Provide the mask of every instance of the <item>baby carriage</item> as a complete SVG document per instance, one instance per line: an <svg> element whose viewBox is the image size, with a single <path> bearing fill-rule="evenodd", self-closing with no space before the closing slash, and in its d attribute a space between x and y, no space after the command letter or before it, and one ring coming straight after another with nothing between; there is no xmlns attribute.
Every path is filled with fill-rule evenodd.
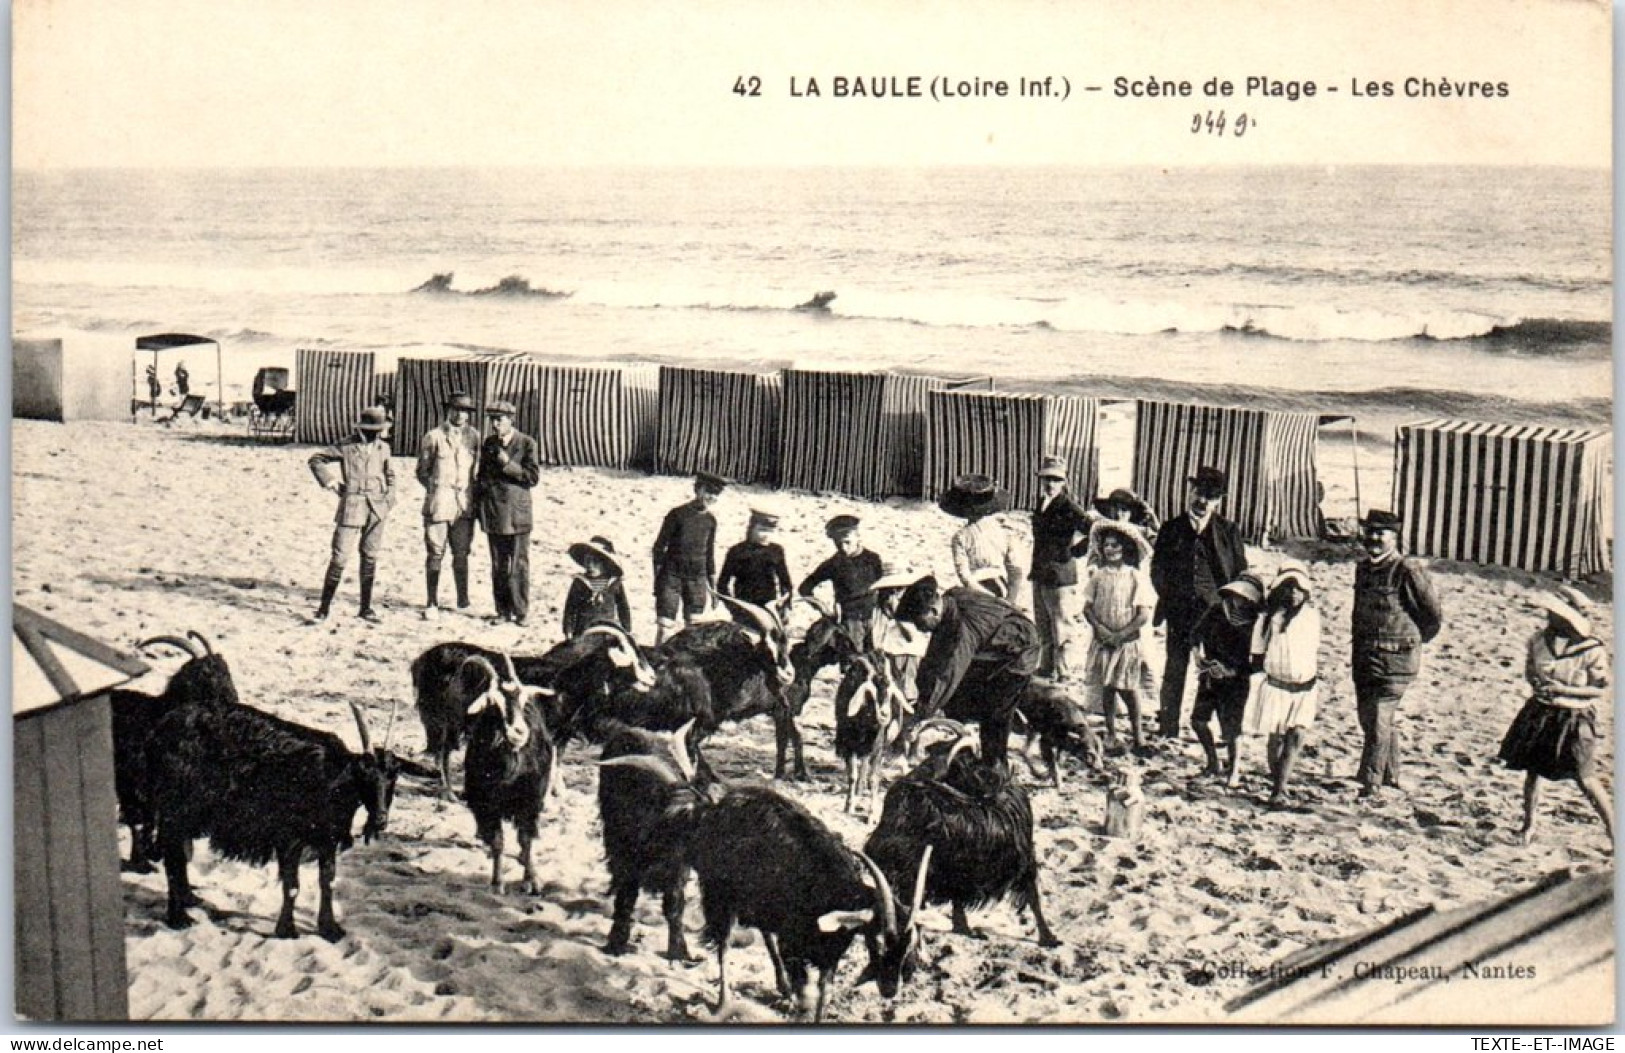
<svg viewBox="0 0 1625 1053"><path fill-rule="evenodd" d="M291 440L294 434L294 411L297 393L289 388L290 370L280 367L262 367L255 373L252 389L253 405L249 412L249 427L251 435Z"/></svg>

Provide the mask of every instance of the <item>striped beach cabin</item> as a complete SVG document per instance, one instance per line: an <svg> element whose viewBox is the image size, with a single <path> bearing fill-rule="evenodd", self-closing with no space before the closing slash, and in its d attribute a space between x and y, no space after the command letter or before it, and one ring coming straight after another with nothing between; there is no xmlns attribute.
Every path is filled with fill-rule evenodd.
<svg viewBox="0 0 1625 1053"><path fill-rule="evenodd" d="M322 445L336 443L350 434L364 409L376 403L377 389L375 356L372 352L308 349L297 349L295 364L298 399L295 412L295 442Z"/></svg>
<svg viewBox="0 0 1625 1053"><path fill-rule="evenodd" d="M1396 430L1393 507L1404 523L1404 542L1414 554L1579 577L1611 569L1610 539L1612 434L1607 430L1494 424L1437 419L1402 426Z"/></svg>
<svg viewBox="0 0 1625 1053"><path fill-rule="evenodd" d="M1013 508L1034 509L1040 499L1036 472L1043 457L1052 454L1066 459L1071 492L1083 503L1094 498L1098 477L1098 450L1096 440L1097 400L1084 397L966 391L932 390L928 396L927 437L925 448L924 498L934 499L947 490L958 475L975 473L991 477L1010 492Z"/></svg>
<svg viewBox="0 0 1625 1053"><path fill-rule="evenodd" d="M1317 538L1322 533L1316 443L1319 417L1312 413L1283 412L1140 400L1136 405L1133 488L1165 519L1184 508L1187 479L1203 464L1224 470L1230 480L1224 514L1238 525L1247 540L1257 543L1286 538Z"/></svg>
<svg viewBox="0 0 1625 1053"><path fill-rule="evenodd" d="M667 366L661 366L658 381L658 437L654 468L661 474L685 475L704 470L741 482L770 484L776 481L778 452L781 387L779 375Z"/></svg>
<svg viewBox="0 0 1625 1053"><path fill-rule="evenodd" d="M442 421L444 403L456 391L468 395L478 407L472 423L483 432L485 427L484 409L491 401L504 400L514 402L517 412L514 426L526 434L535 435L538 407L534 397L533 358L518 352L501 354L469 353L437 358L400 358L395 375L395 425L392 446L395 455L417 456L422 437Z"/></svg>
<svg viewBox="0 0 1625 1053"><path fill-rule="evenodd" d="M895 495L920 496L923 492L927 393L934 390L992 389L991 377L953 379L886 373L864 373L787 369L782 372L783 404L780 429L779 484L785 488L838 493L860 498L877 499Z"/></svg>

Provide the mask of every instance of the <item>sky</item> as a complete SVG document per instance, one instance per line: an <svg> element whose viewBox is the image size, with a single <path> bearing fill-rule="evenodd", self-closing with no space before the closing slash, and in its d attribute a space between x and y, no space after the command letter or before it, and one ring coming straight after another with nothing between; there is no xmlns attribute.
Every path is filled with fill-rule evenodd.
<svg viewBox="0 0 1625 1053"><path fill-rule="evenodd" d="M179 166L1212 164L1251 163L1490 163L1608 165L1610 157L1610 6L1590 0L1435 0L1382 3L1251 0L1230 3L893 0L793 4L743 0L674 3L582 0L13 0L13 163L17 168ZM1007 82L1006 97L834 98L834 77L933 80ZM1504 99L1405 98L1406 78L1507 85ZM1118 98L1116 78L1191 82L1191 97ZM1315 98L1246 96L1246 78L1317 82ZM1020 97L1020 78L1071 84L1068 98ZM1197 116L1225 112L1224 134L1191 130ZM1391 82L1394 96L1353 95L1354 82ZM1202 88L1213 77L1234 82L1234 96L1206 97ZM760 77L760 95L743 96L731 90L744 77Z"/></svg>

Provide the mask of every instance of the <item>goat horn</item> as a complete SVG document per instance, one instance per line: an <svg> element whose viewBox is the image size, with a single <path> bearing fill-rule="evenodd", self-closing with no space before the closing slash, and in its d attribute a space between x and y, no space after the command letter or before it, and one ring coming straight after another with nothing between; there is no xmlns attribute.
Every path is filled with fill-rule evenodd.
<svg viewBox="0 0 1625 1053"><path fill-rule="evenodd" d="M974 755L979 753L976 740L966 731L957 738L950 749L942 769L944 776L949 771L956 755L964 749L970 749Z"/></svg>
<svg viewBox="0 0 1625 1053"><path fill-rule="evenodd" d="M927 882L927 875L935 845L927 844L923 851L916 878L911 907L911 920L917 915L923 905Z"/></svg>
<svg viewBox="0 0 1625 1053"><path fill-rule="evenodd" d="M464 658L459 667L459 676L463 669L472 664L484 670L489 678L489 686L494 686L500 683L500 679L494 666L484 655L473 654Z"/></svg>
<svg viewBox="0 0 1625 1053"><path fill-rule="evenodd" d="M695 774L694 767L688 753L688 737L696 722L696 718L692 718L672 733L673 754L679 770L683 776L685 781L692 781Z"/></svg>
<svg viewBox="0 0 1625 1053"><path fill-rule="evenodd" d="M597 766L601 768L612 767L626 767L639 769L654 775L664 783L679 783L683 781L679 772L673 770L672 766L659 758L643 754L632 754L597 761Z"/></svg>
<svg viewBox="0 0 1625 1053"><path fill-rule="evenodd" d="M358 728L361 746L361 754L372 754L371 742L365 718L358 704L349 700L348 704L355 718Z"/></svg>
<svg viewBox="0 0 1625 1053"><path fill-rule="evenodd" d="M391 745L393 729L399 706L399 699L398 696L391 698L391 709L382 748L387 751Z"/></svg>
<svg viewBox="0 0 1625 1053"><path fill-rule="evenodd" d="M502 650L501 654L508 676L508 680L517 683L520 679L517 674L512 657L508 652Z"/></svg>
<svg viewBox="0 0 1625 1053"><path fill-rule="evenodd" d="M875 686L871 680L865 680L848 700L843 715L850 718L856 713L860 711L863 705L873 701L876 693Z"/></svg>
<svg viewBox="0 0 1625 1053"><path fill-rule="evenodd" d="M811 606L824 617L833 621L836 617L834 610L819 597L803 595L798 597L798 602L804 602Z"/></svg>
<svg viewBox="0 0 1625 1053"><path fill-rule="evenodd" d="M211 655L214 653L212 647L207 639L201 634L193 630L188 630L187 634L188 638L195 639L202 645L205 650L206 654Z"/></svg>
<svg viewBox="0 0 1625 1053"><path fill-rule="evenodd" d="M889 883L878 865L863 852L857 852L858 858L869 871L875 882L875 892L877 900L877 911L881 917L884 936L888 938L896 938L898 930L895 905Z"/></svg>
<svg viewBox="0 0 1625 1053"><path fill-rule="evenodd" d="M137 644L137 650L144 650L155 644L167 644L184 651L195 659L205 657L197 649L191 641L175 635L161 635L144 640Z"/></svg>
<svg viewBox="0 0 1625 1053"><path fill-rule="evenodd" d="M715 593L716 599L721 601L724 605L742 612L766 635L777 642L784 638L784 630L782 624L772 612L756 605L733 597Z"/></svg>

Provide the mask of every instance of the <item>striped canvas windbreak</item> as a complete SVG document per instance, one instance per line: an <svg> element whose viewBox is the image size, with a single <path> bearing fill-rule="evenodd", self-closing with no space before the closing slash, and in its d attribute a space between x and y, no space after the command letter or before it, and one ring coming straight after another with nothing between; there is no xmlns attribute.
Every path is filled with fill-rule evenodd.
<svg viewBox="0 0 1625 1053"><path fill-rule="evenodd" d="M1286 537L1316 537L1319 529L1315 443L1318 415L1276 412L1140 400L1137 404L1134 468L1134 489L1165 519L1184 508L1187 480L1201 465L1219 468L1228 476L1228 493L1223 508L1224 515L1237 524L1246 540L1257 542Z"/></svg>
<svg viewBox="0 0 1625 1053"><path fill-rule="evenodd" d="M948 489L957 475L985 474L1010 491L1013 508L1034 509L1040 500L1036 472L1044 455L1060 456L1068 462L1070 491L1083 502L1094 497L1099 457L1095 442L1096 400L1081 397L999 393L938 391L929 394L924 496L932 500Z"/></svg>
<svg viewBox="0 0 1625 1053"><path fill-rule="evenodd" d="M315 444L332 444L344 439L353 431L362 411L372 404L375 397L374 355L369 352L305 349L297 349L296 354L296 389L298 393L295 417L295 442Z"/></svg>
<svg viewBox="0 0 1625 1053"><path fill-rule="evenodd" d="M937 390L960 391L982 390L992 391L991 377L942 378L899 374L884 374L885 382L882 392L883 433L884 451L888 455L883 478L884 495L922 496L925 486L926 424L929 393Z"/></svg>
<svg viewBox="0 0 1625 1053"><path fill-rule="evenodd" d="M1404 523L1404 541L1413 554L1541 571L1553 571L1573 577L1611 569L1609 538L1611 433L1603 430L1491 424L1441 419L1406 425L1396 430L1393 507Z"/></svg>
<svg viewBox="0 0 1625 1053"><path fill-rule="evenodd" d="M532 435L538 419L533 385L528 378L534 364L529 356L517 352L499 355L470 354L434 359L400 358L396 375L395 437L392 446L396 455L417 456L422 436L439 425L444 415L444 406L453 393L464 393L478 406L471 423L485 433L484 406L500 398L516 403L515 427Z"/></svg>
<svg viewBox="0 0 1625 1053"><path fill-rule="evenodd" d="M659 372L658 445L655 470L663 474L687 475L703 469L743 483L771 483L776 473L780 387L777 376L715 370L661 366Z"/></svg>

